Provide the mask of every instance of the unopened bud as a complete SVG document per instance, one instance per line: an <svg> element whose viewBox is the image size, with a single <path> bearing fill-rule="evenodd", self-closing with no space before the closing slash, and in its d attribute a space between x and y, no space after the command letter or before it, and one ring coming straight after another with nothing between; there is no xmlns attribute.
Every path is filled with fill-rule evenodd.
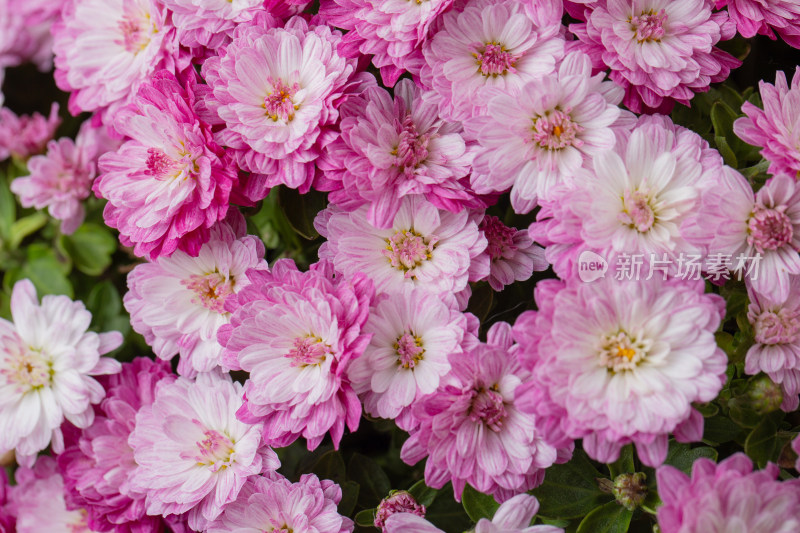
<svg viewBox="0 0 800 533"><path fill-rule="evenodd" d="M619 504L632 511L641 505L644 501L647 495L648 491L646 483L646 474L641 472L630 474L621 474L615 478L612 492Z"/></svg>
<svg viewBox="0 0 800 533"><path fill-rule="evenodd" d="M783 400L783 393L780 385L776 384L766 374L762 374L750 380L747 389L747 397L753 410L760 414L766 414L780 409L781 404Z"/></svg>
<svg viewBox="0 0 800 533"><path fill-rule="evenodd" d="M375 517L374 526L380 530L385 531L384 526L387 519L392 515L396 513L411 513L421 517L425 516L426 510L425 506L418 503L410 493L406 491L392 491L388 497L382 500L378 506Z"/></svg>

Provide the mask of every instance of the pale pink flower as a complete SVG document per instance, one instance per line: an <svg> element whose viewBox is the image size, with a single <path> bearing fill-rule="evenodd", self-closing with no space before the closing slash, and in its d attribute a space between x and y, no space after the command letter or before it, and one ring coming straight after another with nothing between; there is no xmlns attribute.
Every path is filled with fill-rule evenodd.
<svg viewBox="0 0 800 533"><path fill-rule="evenodd" d="M518 281L528 280L534 271L545 271L549 265L545 257L545 250L534 244L527 231L506 226L497 217L485 215L479 226L480 230L486 238L488 243L483 255L488 256L490 268L489 275L485 278L494 291L502 291L504 287Z"/></svg>
<svg viewBox="0 0 800 533"><path fill-rule="evenodd" d="M736 24L738 32L744 37L749 38L753 37L757 34L768 36L772 40L776 39L775 33L794 48L800 48L800 5L794 0L716 0L715 7L719 9L726 7L731 19Z"/></svg>
<svg viewBox="0 0 800 533"><path fill-rule="evenodd" d="M222 347L217 341L217 330L231 319L224 307L226 301L250 283L245 273L251 267L266 268L263 243L256 237L245 235L246 230L243 218L236 212L237 217L230 217L212 228L210 240L201 247L196 258L177 250L171 257L160 257L153 262L137 265L127 277L129 291L124 298L125 307L131 315L131 323L134 330L143 335L158 357L168 360L179 354L178 373L191 376L199 372L208 372L221 364Z"/></svg>
<svg viewBox="0 0 800 533"><path fill-rule="evenodd" d="M64 490L68 509L84 509L88 516L88 524L93 530L126 533L165 532L167 524L162 516L146 516L145 493L131 490L130 480L137 467L128 439L134 428L136 412L143 406L151 405L158 388L175 380L168 363L140 357L131 362L123 364L121 372L102 380L107 392L106 397L100 405L94 423L81 431L58 457L59 469L64 480Z"/></svg>
<svg viewBox="0 0 800 533"><path fill-rule="evenodd" d="M528 375L509 351L512 344L510 326L503 322L494 324L488 334L486 344L481 343L465 355L456 355L450 359L452 369L446 380L442 380L438 389L415 404L414 411L420 423L403 446L400 457L408 464L414 464L427 457L425 468L425 483L438 489L451 480L456 499L460 501L466 482L482 493L491 494L500 502L538 486L544 478L544 469L556 462L564 462L569 458L571 447L558 450L545 441L545 437L536 428L536 418L522 413L516 406L515 392Z"/></svg>
<svg viewBox="0 0 800 533"><path fill-rule="evenodd" d="M337 271L349 276L362 272L372 279L378 292L392 292L402 290L404 286L416 286L449 299L456 293L465 289L470 278L470 266L487 246L486 238L479 232L476 218L466 211L455 213L440 210L422 198L414 196L404 199L390 229L377 229L367 221L367 205L351 213L347 213L331 208L319 214L315 223L320 233L329 240L319 250L320 259L330 259ZM484 261L482 269L473 269L473 275L477 280L488 274L488 261Z"/></svg>
<svg viewBox="0 0 800 533"><path fill-rule="evenodd" d="M271 478L259 477L254 478L244 485L237 500L227 506L220 518L207 526L206 533L255 533L263 531L284 531L326 533L348 533L353 531L354 525L351 519L342 516L338 513L337 506L342 497L341 487L330 480L319 480L315 474L303 474L298 483L293 483L282 477Z"/></svg>
<svg viewBox="0 0 800 533"><path fill-rule="evenodd" d="M75 302L64 296L45 295L39 304L33 284L28 280L21 280L15 284L11 298L12 323L0 318L0 450L16 449L18 462L31 467L37 453L49 445L56 454L64 450L64 444L60 426L65 419L78 427L86 427L92 423L94 416L92 405L100 402L105 394L103 387L90 376L119 372L120 364L113 359L101 356L118 347L122 342L122 334L115 332L97 334L88 330L92 318L82 302Z"/></svg>
<svg viewBox="0 0 800 533"><path fill-rule="evenodd" d="M48 118L36 112L30 116L18 116L8 108L0 108L0 162L12 156L18 159L26 159L31 156L42 152L49 141L53 138L55 131L62 121L58 115L58 104L53 102Z"/></svg>
<svg viewBox="0 0 800 533"><path fill-rule="evenodd" d="M96 175L97 159L106 152L116 150L120 144L108 137L105 126L94 127L89 120L82 124L75 141L69 138L62 138L57 141L49 141L47 155L34 155L27 164L30 175L14 179L9 188L18 196L23 207L47 208L50 215L61 222L61 233L71 234L81 225L85 216L85 211L82 201L90 196L92 183Z"/></svg>
<svg viewBox="0 0 800 533"><path fill-rule="evenodd" d="M721 533L748 532L793 533L800 530L800 480L794 479L779 481L780 468L770 462L764 470L753 471L753 462L743 453L737 453L717 464L706 458L700 458L693 463L691 477L671 466L662 466L657 471L658 493L664 503L658 509L658 522L661 533Z"/></svg>
<svg viewBox="0 0 800 533"><path fill-rule="evenodd" d="M790 277L788 295L784 301L774 301L760 294L748 285L748 294L750 301L747 316L753 328L755 342L748 350L745 362L745 372L753 376L763 371L776 383L780 385L784 396L782 407L785 411L792 411L798 408L800 389L800 276L795 275Z"/></svg>
<svg viewBox="0 0 800 533"><path fill-rule="evenodd" d="M532 14L523 2L508 0L479 0L466 3L462 9L453 9L441 17L441 27L424 46L423 53L426 62L420 74L422 83L433 90L425 95L425 99L437 104L441 115L446 119L463 121L486 112L487 103L494 90L509 93L519 92L526 83L553 73L564 52L564 41L560 33L560 20L553 21Z"/></svg>
<svg viewBox="0 0 800 533"><path fill-rule="evenodd" d="M461 343L467 328L467 320L464 314L450 308L436 295L419 288L410 289L405 292L394 296L383 296L371 310L368 321L363 330L372 337L362 356L354 361L349 368L348 375L356 393L362 396L365 411L375 417L393 419L399 427L407 430L416 425L410 408L414 403L437 389L441 379L452 368L447 358L452 354L457 357L462 351Z"/></svg>
<svg viewBox="0 0 800 533"><path fill-rule="evenodd" d="M115 130L131 138L115 152L104 154L99 161L100 174L92 187L97 196L108 200L104 212L105 224L120 230L120 241L127 246L133 246L135 255L148 257L153 260L160 256L168 256L179 249L195 257L204 242L209 240L211 227L226 217L232 188L237 184L238 170L227 154L212 138L211 126L199 118L195 108L197 83L192 73L184 84L167 71L160 71L141 86L132 104L121 109L116 115Z"/></svg>
<svg viewBox="0 0 800 533"><path fill-rule="evenodd" d="M761 155L769 161L769 172L775 175L784 173L796 178L800 177L800 126L796 119L800 111L800 67L797 68L790 87L784 71L777 71L775 86L763 81L759 82L760 93L764 106L763 110L748 102L743 103L742 111L747 116L737 119L734 123L734 133L746 142L752 145L762 147Z"/></svg>
<svg viewBox="0 0 800 533"><path fill-rule="evenodd" d="M625 90L624 104L634 112L658 111L669 112L676 101L687 105L696 92L706 92L709 88L709 84L724 81L732 68L738 67L742 62L715 46L721 40L731 39L735 34L735 24L730 21L726 12L712 12L712 0L606 0L586 5L586 23L570 24L570 30L581 42L582 48L592 56L595 68L602 69L611 68L610 78Z"/></svg>
<svg viewBox="0 0 800 533"><path fill-rule="evenodd" d="M536 415L543 424L556 427L544 434L556 441L583 438L583 445L590 457L605 463L616 461L622 445L633 442L643 463L652 466L661 464L666 456L669 432L682 442L701 440L703 418L692 406L693 402L707 402L716 398L726 379L727 356L716 344L714 334L724 315L724 301L717 295L703 293L704 282L676 279L662 280L658 275L646 280L623 282L607 277L587 284L574 277L567 281L547 280L537 283L535 297L539 310L522 313L514 327L514 337L520 344L519 356L524 365L532 370L531 379L517 391L517 400L522 410Z"/></svg>
<svg viewBox="0 0 800 533"><path fill-rule="evenodd" d="M292 17L281 28L277 19L264 14L236 28L232 42L219 50L219 56L204 61L202 73L212 90L205 103L220 116L227 127L217 135L220 142L231 148L239 166L245 170L260 174L266 188L281 184L307 192L316 173L314 162L324 147L336 137L332 128L338 117L337 107L351 84L357 61L345 59L335 51L342 35L325 25L311 26L301 17Z"/></svg>
<svg viewBox="0 0 800 533"><path fill-rule="evenodd" d="M484 203L469 189L468 180L474 144L465 142L461 123L445 121L438 117L435 104L423 102L421 91L411 80L403 79L393 90L394 98L383 88L371 87L362 94L349 99L341 109L341 137L328 146L326 153L320 163L327 186L316 188L334 191L329 196L329 201L349 211L368 204L368 220L375 227L390 228L405 195L421 195L441 209L457 212L467 207L486 207Z"/></svg>
<svg viewBox="0 0 800 533"><path fill-rule="evenodd" d="M628 127L633 124L628 115L621 115L617 104L622 100L622 91L604 79L603 73L591 77L592 67L588 56L580 52L570 52L560 65L556 76L547 76L530 81L520 89L510 94L497 92L488 102L486 114L466 121L467 132L476 135L479 146L473 163L472 186L477 193L503 192L511 187L511 203L517 213L528 213L538 199L549 200L559 186L572 184L576 171L600 151L611 149L615 143L614 127Z"/></svg>
<svg viewBox="0 0 800 533"><path fill-rule="evenodd" d="M247 424L236 419L236 411L241 407L242 385L232 382L228 375L222 377L216 372L198 374L195 382L182 377L173 382L158 388L152 405L144 406L137 412L135 427L127 442L132 447L137 465L130 480L130 489L146 494L147 514L168 516L187 512L189 527L200 531L208 522L217 519L226 505L235 501L247 480L277 469L280 464L276 454L261 441L261 424Z"/></svg>
<svg viewBox="0 0 800 533"><path fill-rule="evenodd" d="M35 64L41 72L48 72L52 67L52 25L58 19L65 0L0 0L0 88L2 84L5 68L18 66L29 61ZM3 103L3 96L0 90L0 107Z"/></svg>
<svg viewBox="0 0 800 533"><path fill-rule="evenodd" d="M386 524L389 517L395 514L402 513L409 513L419 517L424 517L426 513L426 507L418 503L410 493L406 491L393 491L389 496L381 500L375 512L374 526L379 529L384 533L388 531Z"/></svg>
<svg viewBox="0 0 800 533"><path fill-rule="evenodd" d="M361 356L371 336L363 331L373 294L372 282L363 274L334 278L332 270L323 266L301 273L290 259L277 260L270 272L252 269L248 271L249 283L226 308L233 310L230 324L221 328L218 339L225 348L222 361L226 367L248 371L251 378L246 382L244 404L237 414L242 421L263 423L265 443L284 448L303 435L310 450L315 449L329 431L337 448L346 426L353 432L357 429L361 413L361 405L347 378L347 370L352 360Z"/></svg>

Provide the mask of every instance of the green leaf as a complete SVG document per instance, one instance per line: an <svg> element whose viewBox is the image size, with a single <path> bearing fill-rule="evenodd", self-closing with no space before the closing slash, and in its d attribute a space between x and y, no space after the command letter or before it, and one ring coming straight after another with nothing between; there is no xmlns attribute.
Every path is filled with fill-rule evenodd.
<svg viewBox="0 0 800 533"><path fill-rule="evenodd" d="M356 514L354 520L357 525L364 527L374 527L374 523L376 510L374 509L367 509L363 510Z"/></svg>
<svg viewBox="0 0 800 533"><path fill-rule="evenodd" d="M452 485L449 483L440 490L440 494L427 510L426 518L436 526L448 533L460 533L470 528L472 521L465 512L462 504L456 501L452 489Z"/></svg>
<svg viewBox="0 0 800 533"><path fill-rule="evenodd" d="M688 474L690 473L693 463L698 459L704 457L716 461L718 454L716 450L710 447L704 447L706 446L691 448L688 444L673 442L670 445L664 464L670 465Z"/></svg>
<svg viewBox="0 0 800 533"><path fill-rule="evenodd" d="M356 452L351 458L348 464L347 471L349 479L358 483L360 487L358 500L358 504L362 507L374 507L384 498L388 495L391 489L391 482L386 474L377 463L370 458Z"/></svg>
<svg viewBox="0 0 800 533"><path fill-rule="evenodd" d="M16 221L11 225L9 235L9 248L14 249L18 248L22 241L28 236L34 233L43 227L47 223L48 219L47 215L42 212L35 212Z"/></svg>
<svg viewBox="0 0 800 533"><path fill-rule="evenodd" d="M308 240L313 240L319 236L313 224L316 215L327 206L327 196L323 193L312 190L305 194L300 194L297 190L281 187L279 194L279 202L284 214L291 225L301 236Z"/></svg>
<svg viewBox="0 0 800 533"><path fill-rule="evenodd" d="M424 480L420 480L410 487L408 491L419 504L429 507L437 497L439 490L429 487L425 484Z"/></svg>
<svg viewBox="0 0 800 533"><path fill-rule="evenodd" d="M475 522L479 521L482 518L486 518L491 519L499 506L492 496L478 492L467 483L462 495L462 504L468 516Z"/></svg>
<svg viewBox="0 0 800 533"><path fill-rule="evenodd" d="M342 491L342 498L338 505L338 510L341 515L348 516L352 513L356 506L358 499L360 486L354 481L349 480L342 483L339 483Z"/></svg>
<svg viewBox="0 0 800 533"><path fill-rule="evenodd" d="M725 163L726 164L734 168L738 167L738 163L736 155L734 151L729 144L728 140L723 136L716 135L714 139L718 150L722 156Z"/></svg>
<svg viewBox="0 0 800 533"><path fill-rule="evenodd" d="M617 461L608 465L612 480L621 474L630 473L635 473L633 444L628 444L621 449L620 456Z"/></svg>
<svg viewBox="0 0 800 533"><path fill-rule="evenodd" d="M11 227L16 218L16 205L14 196L10 191L6 176L0 173L0 242L9 239Z"/></svg>
<svg viewBox="0 0 800 533"><path fill-rule="evenodd" d="M764 416L762 420L750 433L747 437L744 445L745 453L761 468L765 467L768 461L776 462L780 450L778 446L778 437L777 433L779 428L778 424L783 419L784 413L777 411Z"/></svg>
<svg viewBox="0 0 800 533"><path fill-rule="evenodd" d="M592 509L614 498L610 495L600 491L596 479L604 477L594 466L583 451L577 449L569 463L554 465L547 469L543 484L532 491L540 503L540 515L550 518L572 519L584 516Z"/></svg>
<svg viewBox="0 0 800 533"><path fill-rule="evenodd" d="M716 136L724 137L728 139L734 137L733 130L733 123L738 117L738 113L722 100L717 100L712 106L710 116L714 131Z"/></svg>
<svg viewBox="0 0 800 533"><path fill-rule="evenodd" d="M627 533L633 513L615 502L610 502L594 509L582 520L577 529L576 533Z"/></svg>
<svg viewBox="0 0 800 533"><path fill-rule="evenodd" d="M472 293L469 300L467 311L473 313L482 322L486 319L493 306L494 292L487 282L472 283Z"/></svg>
<svg viewBox="0 0 800 533"><path fill-rule="evenodd" d="M71 235L61 235L60 243L64 250L72 259L77 269L88 275L95 276L102 274L111 263L111 257L117 246L117 241L107 228L93 223L86 223L81 226Z"/></svg>
<svg viewBox="0 0 800 533"><path fill-rule="evenodd" d="M100 331L105 331L117 329L113 326L118 324L118 318L123 318L124 322L128 320L126 316L121 316L123 312L122 300L115 286L109 281L103 281L94 285L85 300L85 304L88 310L92 313L93 329Z"/></svg>
<svg viewBox="0 0 800 533"><path fill-rule="evenodd" d="M63 294L72 298L74 295L72 286L66 275L70 269L69 265L59 260L54 250L41 243L34 243L27 247L27 257L25 262L22 266L9 269L3 279L3 284L6 290L10 292L15 282L26 278L32 281L40 297L47 294Z"/></svg>
<svg viewBox="0 0 800 533"><path fill-rule="evenodd" d="M335 450L330 450L319 454L308 454L300 462L297 467L297 476L307 473L314 473L321 479L329 479L341 485L346 481L346 469L344 461L340 453Z"/></svg>

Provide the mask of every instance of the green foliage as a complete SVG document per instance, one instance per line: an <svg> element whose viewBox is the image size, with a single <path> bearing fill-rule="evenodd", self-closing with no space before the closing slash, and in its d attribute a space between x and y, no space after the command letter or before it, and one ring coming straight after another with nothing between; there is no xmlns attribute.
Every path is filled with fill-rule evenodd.
<svg viewBox="0 0 800 533"><path fill-rule="evenodd" d="M582 450L576 449L572 459L567 463L553 466L547 469L544 483L532 491L540 503L539 515L549 518L574 519L582 517L596 507L612 499L611 495L600 490L597 480L605 476L598 471Z"/></svg>
<svg viewBox="0 0 800 533"><path fill-rule="evenodd" d="M482 518L486 518L491 519L499 506L499 505L492 496L480 493L467 484L462 495L462 502L464 509L469 517L476 522Z"/></svg>

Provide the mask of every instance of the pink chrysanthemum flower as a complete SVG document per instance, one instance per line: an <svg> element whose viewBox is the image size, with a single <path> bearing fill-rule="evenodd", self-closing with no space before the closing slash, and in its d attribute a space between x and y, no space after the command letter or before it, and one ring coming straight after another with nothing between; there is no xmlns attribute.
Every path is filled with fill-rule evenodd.
<svg viewBox="0 0 800 533"><path fill-rule="evenodd" d="M386 498L382 499L377 508L375 513L374 526L382 532L386 533L387 529L386 522L390 516L400 513L409 513L419 517L424 517L426 513L426 507L418 503L410 493L406 491L394 491Z"/></svg>
<svg viewBox="0 0 800 533"><path fill-rule="evenodd" d="M490 272L486 279L494 291L502 291L505 286L515 282L529 279L534 271L545 271L549 265L545 257L544 249L534 244L527 231L506 226L496 217L486 214L478 227L489 243L483 254L489 258Z"/></svg>
<svg viewBox="0 0 800 533"><path fill-rule="evenodd" d="M298 483L293 483L282 477L271 479L262 477L254 478L243 487L238 499L227 506L219 519L208 525L206 532L211 533L270 531L278 532L282 531L332 533L348 533L353 531L354 523L348 518L342 516L338 513L337 506L342 497L341 487L330 480L319 480L315 474L303 474Z"/></svg>
<svg viewBox="0 0 800 533"><path fill-rule="evenodd" d="M786 74L782 71L777 72L775 85L760 81L759 87L764 106L763 110L746 101L742 107L742 112L748 116L737 119L734 123L734 132L747 143L762 147L761 155L769 161L769 172L775 175L784 173L796 178L800 178L800 125L796 119L800 111L800 67L797 68L790 87L787 81Z"/></svg>
<svg viewBox="0 0 800 533"><path fill-rule="evenodd" d="M47 208L50 215L61 222L61 233L71 234L80 226L86 214L82 202L90 196L92 183L96 175L97 160L100 155L118 148L119 144L108 136L104 127L95 128L89 120L82 124L76 139L64 138L49 142L47 154L33 156L27 164L30 175L14 179L9 188L18 196L23 207Z"/></svg>
<svg viewBox="0 0 800 533"><path fill-rule="evenodd" d="M218 339L225 349L223 362L225 366L250 372L250 379L246 382L244 404L237 414L240 419L252 423L263 422L265 443L284 448L303 435L310 450L315 449L329 431L337 448L346 426L353 432L357 429L361 413L361 405L347 378L347 371L351 361L362 354L371 336L363 331L373 294L372 282L363 274L334 279L333 272L323 265L307 272L300 272L292 260L284 259L276 262L270 272L251 269L248 273L250 284L237 295L238 301L230 302L227 309L234 309L230 325L222 326Z"/></svg>
<svg viewBox="0 0 800 533"><path fill-rule="evenodd" d="M666 116L655 115L642 117L627 140L618 139L614 149L597 154L593 159L591 175L574 190L563 192L543 209L529 230L535 241L545 246L545 254L559 275L566 278L575 274L577 254L587 249L597 252L610 262L618 254L640 254L649 261L651 255L658 260L672 259L669 265L670 274L676 272L679 254L701 254L705 252L702 243L687 240L684 229L697 224L702 192L717 186L724 162L717 151L710 148L707 142L694 132L676 125Z"/></svg>
<svg viewBox="0 0 800 533"><path fill-rule="evenodd" d="M524 2L512 1L479 0L466 3L463 10L452 10L441 17L441 28L426 44L423 51L426 63L423 67L420 76L423 83L434 90L424 96L438 106L440 114L446 119L461 121L485 113L488 100L494 90L510 93L518 92L528 82L552 73L563 55L564 41L560 34L561 24L534 16L526 11Z"/></svg>
<svg viewBox="0 0 800 533"><path fill-rule="evenodd" d="M489 331L486 344L480 344L468 353L450 358L452 369L448 377L433 394L427 396L415 405L415 415L421 422L402 447L401 457L407 464L414 464L426 457L425 483L437 489L452 480L455 497L459 500L467 482L481 493L492 494L499 502L531 489L544 480L544 469L556 462L565 462L569 457L571 449L558 450L544 441L544 436L537 431L534 417L521 413L515 404L515 391L528 375L509 351L512 345L510 325L497 322Z"/></svg>
<svg viewBox="0 0 800 533"><path fill-rule="evenodd" d="M716 0L715 7L719 9L726 7L731 19L736 24L738 32L748 39L758 34L768 36L772 41L776 39L775 32L794 48L800 48L800 5L794 0Z"/></svg>
<svg viewBox="0 0 800 533"><path fill-rule="evenodd" d="M64 445L60 426L65 419L78 427L86 427L92 423L94 416L92 405L101 402L106 392L91 376L119 372L120 364L113 359L100 356L122 345L122 335L117 332L97 334L88 330L92 317L81 302L75 302L64 296L45 295L39 305L35 288L29 280L21 280L15 284L11 298L12 323L0 318L0 450L16 449L18 463L31 466L36 454L50 445L55 454L63 451Z"/></svg>
<svg viewBox="0 0 800 533"><path fill-rule="evenodd" d="M130 363L123 363L121 372L104 380L107 394L100 406L93 424L82 430L74 444L68 446L58 457L59 468L64 481L68 509L84 509L88 514L88 526L97 531L113 531L117 533L166 531L165 520L159 516L147 516L145 512L145 494L131 489L130 480L137 466L128 439L134 428L136 412L142 407L153 403L157 388L174 380L168 363L141 357Z"/></svg>
<svg viewBox="0 0 800 533"><path fill-rule="evenodd" d="M738 172L726 167L716 188L704 191L700 214L702 222L693 238L707 242L710 253L731 257L730 270L740 277L744 277L756 292L776 302L783 302L789 294L790 276L800 274L800 188L793 178L783 175L774 177L754 195L748 181Z"/></svg>
<svg viewBox="0 0 800 533"><path fill-rule="evenodd" d="M331 208L319 214L315 223L318 231L329 240L319 250L320 259L330 259L337 271L349 276L362 272L372 279L378 292L394 292L403 290L403 286L415 286L447 298L467 287L472 262L477 261L487 244L486 238L479 232L476 218L466 211L455 213L440 210L422 198L414 196L404 199L390 229L377 229L367 221L367 207L363 206L352 213L345 213ZM472 267L473 278L479 279L488 274L488 261L483 261L481 268Z"/></svg>
<svg viewBox="0 0 800 533"><path fill-rule="evenodd" d="M474 533L564 533L563 529L547 525L530 525L539 508L539 504L535 497L528 494L520 494L504 502L497 510L491 520L484 518L480 519L474 529ZM390 517L386 522L385 533L443 533L443 531L437 528L422 518L412 513L400 513Z"/></svg>
<svg viewBox="0 0 800 533"><path fill-rule="evenodd" d="M99 159L100 174L92 188L98 196L108 200L104 213L106 224L119 230L122 244L134 247L134 253L154 259L160 256L168 256L179 249L195 257L202 245L210 238L210 228L225 217L232 187L238 182L237 169L221 147L212 140L211 127L200 119L195 111L194 77L182 86L172 74L161 70L140 88L133 104L122 109L117 115L116 131L131 138L116 152L106 154Z"/></svg>
<svg viewBox="0 0 800 533"><path fill-rule="evenodd" d="M697 441L702 437L703 418L692 406L692 402L707 402L715 398L724 384L727 356L716 344L714 334L724 315L724 301L716 294L703 294L703 281L686 281L674 278L664 281L658 276L645 280L620 282L609 276L587 284L573 277L567 282L548 280L537 283L535 297L539 310L522 313L514 327L514 337L520 344L519 358L532 372L532 378L518 390L517 397L521 410L537 415L542 422L558 426L546 435L562 435L567 439L583 438L583 447L592 458L605 463L616 461L622 445L633 442L643 463L652 466L661 464L666 456L669 432L682 442Z"/></svg>
<svg viewBox="0 0 800 533"><path fill-rule="evenodd" d="M69 106L70 111L74 116L83 111L103 111L107 125L112 124L117 107L129 102L149 76L161 68L175 72L178 45L174 30L168 22L168 10L157 0L72 0L66 3L61 21L54 25L55 79L60 89L71 92Z"/></svg>
<svg viewBox="0 0 800 533"><path fill-rule="evenodd" d="M619 127L632 122L627 115L620 116L620 110L617 106L622 97L622 91L611 83L603 80L604 74L591 75L591 64L588 56L580 52L570 52L559 66L557 75L539 78L524 85L522 89L512 94L498 93L488 101L487 114L469 119L466 124L467 131L475 135L480 146L473 162L472 187L479 193L503 192L511 187L511 203L517 213L530 212L538 198L549 199L558 186L571 184L574 174L585 162L600 151L612 148L615 142L614 127Z"/></svg>
<svg viewBox="0 0 800 533"><path fill-rule="evenodd" d="M29 61L35 64L41 72L48 72L52 67L52 25L59 17L64 0L0 0L0 88L3 81L5 68L17 66ZM0 105L3 106L3 95L0 89Z"/></svg>
<svg viewBox="0 0 800 533"><path fill-rule="evenodd" d="M454 0L432 0L413 2L402 0L323 0L320 5L319 14L329 25L348 30L338 47L344 57L357 58L365 54L373 55L372 62L380 71L383 84L387 87L393 87L405 70L417 77L424 63L421 48L429 38L437 19L452 6Z"/></svg>
<svg viewBox="0 0 800 533"><path fill-rule="evenodd" d="M58 103L53 103L48 117L46 118L40 114L18 116L8 108L0 108L0 162L12 156L19 159L26 159L31 156L42 152L49 141L53 138L55 131L62 121L58 115Z"/></svg>
<svg viewBox="0 0 800 533"><path fill-rule="evenodd" d="M11 487L9 483L8 477L4 468L0 468L0 533L12 533L16 532L16 514L9 500L10 491Z"/></svg>
<svg viewBox="0 0 800 533"><path fill-rule="evenodd" d="M763 371L776 383L781 385L784 399L781 408L788 412L793 411L798 408L800 389L800 276L790 276L788 296L784 301L774 301L758 293L748 286L749 304L747 316L755 335L755 343L748 350L745 363L745 372L753 376Z"/></svg>
<svg viewBox="0 0 800 533"><path fill-rule="evenodd" d="M641 0L633 2L626 0L608 0L587 5L587 23L571 24L569 29L582 41L583 49L592 56L595 67L599 69L611 68L610 78L625 90L624 104L636 113L652 110L669 112L676 101L688 106L694 93L707 91L710 83L721 82L727 78L731 69L739 66L742 62L715 46L720 40L731 39L735 34L735 25L725 12L712 12L712 0Z"/></svg>
<svg viewBox="0 0 800 533"><path fill-rule="evenodd" d="M657 472L658 491L663 503L657 514L660 531L664 533L721 533L748 532L793 533L800 530L800 480L793 479L784 481L777 480L780 471L777 465L770 463L764 470L753 471L753 462L743 453L738 453L717 464L705 457L694 461L691 478L672 466L661 466Z"/></svg>
<svg viewBox="0 0 800 533"><path fill-rule="evenodd" d="M67 510L64 497L64 483L58 472L55 459L48 456L41 456L31 468L22 467L16 470L15 477L17 484L10 492L11 503L17 516L16 530L20 533L46 533L59 532L90 533L95 530L90 529L87 522L87 512L83 509Z"/></svg>
<svg viewBox="0 0 800 533"><path fill-rule="evenodd" d="M307 192L315 176L315 162L323 147L336 137L332 127L338 117L337 108L350 84L357 61L343 58L335 51L342 35L326 26L310 26L302 17L291 17L282 28L277 20L265 14L257 16L251 23L239 25L230 44L219 50L219 56L205 60L202 72L213 92L208 97L207 105L216 112L228 127L219 134L220 141L233 149L240 168L263 175L266 188L281 184Z"/></svg>
<svg viewBox="0 0 800 533"><path fill-rule="evenodd" d="M327 188L334 191L329 196L330 202L351 211L363 205L369 205L368 220L372 225L382 228L390 227L405 195L422 195L439 208L457 212L467 207L486 207L469 189L467 177L471 169L473 143L465 143L461 123L443 121L437 116L436 105L422 101L421 91L411 80L403 79L394 87L394 98L383 88L371 87L361 95L351 98L341 109L341 137L331 144L320 163L330 184Z"/></svg>
<svg viewBox="0 0 800 533"><path fill-rule="evenodd" d="M263 243L256 237L246 235L244 220L239 216L236 220L220 223L211 230L211 239L200 248L196 259L179 250L169 257L162 257L151 263L137 265L127 278L129 291L124 298L125 307L129 311L133 328L145 337L158 357L168 360L179 354L178 373L191 376L199 372L208 372L221 364L222 348L216 338L218 329L229 322L230 314L224 309L225 301L250 284L245 272L252 267L266 268Z"/></svg>
<svg viewBox="0 0 800 533"><path fill-rule="evenodd" d="M236 412L242 404L242 385L232 382L229 376L211 372L198 375L195 382L182 377L173 382L158 388L152 405L144 406L137 412L135 427L128 440L138 466L129 481L132 490L146 494L147 513L151 515L170 515L188 513L189 526L198 531L221 514L224 507L235 501L246 481L263 473L276 471L280 464L276 454L261 441L261 424L248 424L236 419Z"/></svg>
<svg viewBox="0 0 800 533"><path fill-rule="evenodd" d="M467 320L464 314L450 308L435 294L416 288L393 297L384 296L372 309L364 331L372 337L362 356L351 364L348 375L355 391L363 398L365 411L375 417L393 419L399 427L409 430L414 424L410 407L422 397L435 391L438 387L441 379L450 369L449 355L462 353L461 343L467 328Z"/></svg>

